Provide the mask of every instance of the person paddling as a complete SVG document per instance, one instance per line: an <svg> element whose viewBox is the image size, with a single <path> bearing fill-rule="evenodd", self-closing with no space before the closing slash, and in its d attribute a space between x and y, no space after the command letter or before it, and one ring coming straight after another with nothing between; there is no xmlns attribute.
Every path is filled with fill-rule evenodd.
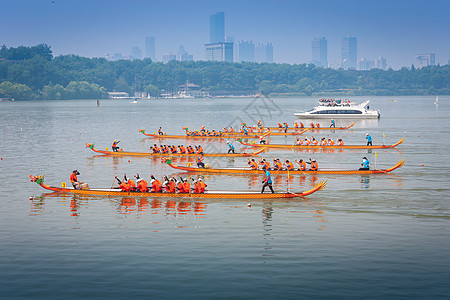
<svg viewBox="0 0 450 300"><path fill-rule="evenodd" d="M361 170L369 170L370 168L370 163L368 159L366 158L368 157L363 157L361 165L362 165L362 167L358 169Z"/></svg>
<svg viewBox="0 0 450 300"><path fill-rule="evenodd" d="M197 158L196 160L197 164L198 167L201 168L205 168L205 164L203 162L203 156L201 153Z"/></svg>
<svg viewBox="0 0 450 300"><path fill-rule="evenodd" d="M318 165L316 160L314 159L311 160L310 158L310 162L306 162L306 163L310 164L310 171L317 171L318 169Z"/></svg>
<svg viewBox="0 0 450 300"><path fill-rule="evenodd" d="M80 174L78 170L73 170L73 171L70 176L70 180L75 190L76 189L82 189L81 186L84 183L79 181L78 182L77 175L81 175Z"/></svg>
<svg viewBox="0 0 450 300"><path fill-rule="evenodd" d="M120 141L119 141L116 139L115 139L112 144L112 147L111 147L113 151L114 152L118 152L119 149L118 144Z"/></svg>

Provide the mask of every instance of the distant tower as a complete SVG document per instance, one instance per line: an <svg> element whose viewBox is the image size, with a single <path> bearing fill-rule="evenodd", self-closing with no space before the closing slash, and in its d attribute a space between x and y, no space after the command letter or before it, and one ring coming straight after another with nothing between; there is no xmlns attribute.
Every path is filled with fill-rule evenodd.
<svg viewBox="0 0 450 300"><path fill-rule="evenodd" d="M323 37L321 38L315 38L312 42L312 63L318 66L326 68L328 67L327 54L327 40Z"/></svg>
<svg viewBox="0 0 450 300"><path fill-rule="evenodd" d="M435 64L435 54L433 53L429 53L427 54L417 54L416 57L416 67L421 68L421 67L430 66L434 66Z"/></svg>
<svg viewBox="0 0 450 300"><path fill-rule="evenodd" d="M229 41L225 41L225 29L224 12L218 12L210 16L210 43L205 45L205 56L206 60L211 61L222 61L233 62L233 53L234 43Z"/></svg>
<svg viewBox="0 0 450 300"><path fill-rule="evenodd" d="M132 47L131 54L131 59L142 59L142 53L141 49L137 46L133 46L135 47Z"/></svg>
<svg viewBox="0 0 450 300"><path fill-rule="evenodd" d="M342 41L342 65L344 69L356 69L357 67L357 40L355 37L351 37L347 36Z"/></svg>
<svg viewBox="0 0 450 300"><path fill-rule="evenodd" d="M386 70L387 66L386 59L380 56L376 61L376 68L383 70Z"/></svg>
<svg viewBox="0 0 450 300"><path fill-rule="evenodd" d="M179 49L177 54L179 62L180 61L193 61L193 55L189 54L185 49L183 45L180 45Z"/></svg>
<svg viewBox="0 0 450 300"><path fill-rule="evenodd" d="M210 16L210 43L216 43L225 42L225 23L224 12L218 12Z"/></svg>
<svg viewBox="0 0 450 300"><path fill-rule="evenodd" d="M153 62L154 61L156 60L155 51L155 37L150 36L145 38L145 56L146 58L150 58Z"/></svg>
<svg viewBox="0 0 450 300"><path fill-rule="evenodd" d="M255 49L254 45L251 41L249 42L240 41L238 45L239 58L239 62L254 62L255 60Z"/></svg>
<svg viewBox="0 0 450 300"><path fill-rule="evenodd" d="M273 63L273 47L272 43L267 43L265 47L265 62L268 63Z"/></svg>

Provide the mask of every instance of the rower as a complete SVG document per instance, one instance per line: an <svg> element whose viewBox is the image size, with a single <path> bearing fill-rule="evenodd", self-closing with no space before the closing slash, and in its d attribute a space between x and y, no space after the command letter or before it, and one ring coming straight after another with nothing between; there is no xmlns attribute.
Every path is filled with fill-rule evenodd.
<svg viewBox="0 0 450 300"><path fill-rule="evenodd" d="M330 128L335 128L335 120L333 119L332 118Z"/></svg>
<svg viewBox="0 0 450 300"><path fill-rule="evenodd" d="M123 192L128 192L132 191L130 189L130 185L125 181L120 181L116 175L115 178L118 181L119 187Z"/></svg>
<svg viewBox="0 0 450 300"><path fill-rule="evenodd" d="M248 164L252 170L258 170L258 166L254 159L252 159L248 161Z"/></svg>
<svg viewBox="0 0 450 300"><path fill-rule="evenodd" d="M197 166L200 168L205 168L205 164L203 162L203 155L201 154L196 158Z"/></svg>
<svg viewBox="0 0 450 300"><path fill-rule="evenodd" d="M316 127L319 128L320 128L320 124L318 123L316 123Z"/></svg>
<svg viewBox="0 0 450 300"><path fill-rule="evenodd" d="M370 168L370 163L368 159L366 158L368 157L363 157L361 165L362 165L362 167L358 169L361 170L369 170Z"/></svg>
<svg viewBox="0 0 450 300"><path fill-rule="evenodd" d="M228 153L235 153L235 148L233 144L231 142L227 141L227 143L229 147Z"/></svg>
<svg viewBox="0 0 450 300"><path fill-rule="evenodd" d="M160 151L157 145L155 143L153 147L151 147L151 148L154 154L155 153L159 153Z"/></svg>
<svg viewBox="0 0 450 300"><path fill-rule="evenodd" d="M285 166L288 171L290 171L294 170L294 165L288 160L285 161Z"/></svg>
<svg viewBox="0 0 450 300"><path fill-rule="evenodd" d="M310 125L311 128L315 128L315 124L311 122Z"/></svg>
<svg viewBox="0 0 450 300"><path fill-rule="evenodd" d="M338 139L338 144L339 146L343 146L344 144L343 140L342 139Z"/></svg>
<svg viewBox="0 0 450 300"><path fill-rule="evenodd" d="M259 136L260 144L266 144L266 139L265 141L264 136L260 136L260 138Z"/></svg>
<svg viewBox="0 0 450 300"><path fill-rule="evenodd" d="M115 139L112 144L112 149L114 152L118 152L119 149L118 144L120 141L119 141L116 139Z"/></svg>
<svg viewBox="0 0 450 300"><path fill-rule="evenodd" d="M328 140L328 145L333 146L334 146L335 143L334 140L333 141L330 137Z"/></svg>
<svg viewBox="0 0 450 300"><path fill-rule="evenodd" d="M162 127L159 127L158 132L159 135L163 135L164 134L162 130Z"/></svg>
<svg viewBox="0 0 450 300"><path fill-rule="evenodd" d="M197 153L203 155L203 149L201 145L200 144L197 148Z"/></svg>
<svg viewBox="0 0 450 300"><path fill-rule="evenodd" d="M137 190L139 190L141 192L148 192L149 190L147 181L144 179L139 177L139 175L138 173L135 177L137 181Z"/></svg>
<svg viewBox="0 0 450 300"><path fill-rule="evenodd" d="M321 144L322 146L326 146L327 144L327 140L323 137L321 140Z"/></svg>
<svg viewBox="0 0 450 300"><path fill-rule="evenodd" d="M184 193L184 181L182 177L180 175L180 180L177 184L177 189L179 193Z"/></svg>
<svg viewBox="0 0 450 300"><path fill-rule="evenodd" d="M372 146L372 137L368 134L370 133L366 133L367 145L368 147L369 145Z"/></svg>
<svg viewBox="0 0 450 300"><path fill-rule="evenodd" d="M199 182L196 180L192 179L194 186L194 193L199 194L201 189Z"/></svg>
<svg viewBox="0 0 450 300"><path fill-rule="evenodd" d="M171 193L176 193L176 182L175 178L171 177L173 178L170 178L168 185L166 185L166 192Z"/></svg>
<svg viewBox="0 0 450 300"><path fill-rule="evenodd" d="M306 169L306 163L302 160L304 159L300 159L300 161L295 160L297 161L295 162L299 164L299 170L301 171L305 171Z"/></svg>
<svg viewBox="0 0 450 300"><path fill-rule="evenodd" d="M150 183L152 184L151 188L151 192L154 193L161 193L162 191L162 186L161 182L152 175L151 174L151 179Z"/></svg>
<svg viewBox="0 0 450 300"><path fill-rule="evenodd" d="M198 181L200 186L200 193L204 193L205 191L206 186L207 188L207 184L202 181L204 180L200 177L199 179L198 177Z"/></svg>
<svg viewBox="0 0 450 300"><path fill-rule="evenodd" d="M277 171L282 170L282 165L279 159L274 159L274 161L273 170Z"/></svg>
<svg viewBox="0 0 450 300"><path fill-rule="evenodd" d="M304 125L301 121L300 124L299 128L300 126L300 128L304 128Z"/></svg>
<svg viewBox="0 0 450 300"><path fill-rule="evenodd" d="M317 141L313 136L312 139L311 143L316 146L318 145L318 142Z"/></svg>
<svg viewBox="0 0 450 300"><path fill-rule="evenodd" d="M306 136L304 140L306 146L307 144L308 146L312 143L311 142Z"/></svg>
<svg viewBox="0 0 450 300"><path fill-rule="evenodd" d="M183 189L184 193L190 193L191 191L191 186L187 179L185 181L184 179L183 185Z"/></svg>
<svg viewBox="0 0 450 300"><path fill-rule="evenodd" d="M82 189L81 185L84 183L79 181L78 182L77 175L80 175L79 171L75 170L74 169L70 176L70 180L72 184L74 189Z"/></svg>
<svg viewBox="0 0 450 300"><path fill-rule="evenodd" d="M272 181L270 173L268 169L264 167L263 166L263 170L265 173L265 178L262 182L263 184L261 192L262 194L264 191L266 186L268 186L273 194L274 192L274 191L272 187Z"/></svg>
<svg viewBox="0 0 450 300"><path fill-rule="evenodd" d="M133 180L127 178L125 173L124 176L124 182L126 182L130 187L130 191L136 191L136 189L137 191L136 186Z"/></svg>
<svg viewBox="0 0 450 300"><path fill-rule="evenodd" d="M185 149L184 145L179 145L178 147L180 155L181 154L185 154L186 152L186 147Z"/></svg>
<svg viewBox="0 0 450 300"><path fill-rule="evenodd" d="M318 169L318 165L315 159L310 160L312 159L309 160L311 161L306 163L310 164L310 171L317 171Z"/></svg>
<svg viewBox="0 0 450 300"><path fill-rule="evenodd" d="M299 145L299 146L303 144L303 140L301 138L297 138L296 141L295 143L294 141L294 145Z"/></svg>

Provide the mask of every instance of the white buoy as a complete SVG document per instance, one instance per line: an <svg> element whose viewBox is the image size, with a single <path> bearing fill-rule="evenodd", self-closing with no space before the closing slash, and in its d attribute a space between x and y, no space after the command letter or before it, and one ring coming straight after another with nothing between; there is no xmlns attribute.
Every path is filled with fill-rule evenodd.
<svg viewBox="0 0 450 300"><path fill-rule="evenodd" d="M250 207L251 207L251 203L247 203L247 206Z"/></svg>

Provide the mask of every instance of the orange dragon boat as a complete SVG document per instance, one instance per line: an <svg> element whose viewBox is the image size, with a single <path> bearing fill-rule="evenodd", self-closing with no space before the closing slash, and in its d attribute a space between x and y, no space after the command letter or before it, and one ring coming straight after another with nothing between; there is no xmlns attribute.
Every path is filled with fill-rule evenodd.
<svg viewBox="0 0 450 300"><path fill-rule="evenodd" d="M89 148L95 152L107 155L118 156L131 156L154 157L195 157L200 154L195 153L191 154L185 153L184 154L178 153L165 153L135 152L117 151L119 152L112 151L95 149L94 144L90 143L86 143L86 148ZM242 157L257 156L266 149L261 149L257 151L252 153L221 153L204 153L203 156L208 157Z"/></svg>
<svg viewBox="0 0 450 300"><path fill-rule="evenodd" d="M83 195L106 196L135 197L165 197L188 198L203 198L226 199L266 199L287 198L304 197L322 189L326 186L326 181L322 181L316 184L313 189L297 193L287 191L283 193L266 193L242 191L205 191L205 193L161 193L139 192L124 192L117 188L101 189L76 189L69 187L57 187L44 184L44 176L34 176L30 175L30 181L35 182L45 189L66 194L79 194Z"/></svg>
<svg viewBox="0 0 450 300"><path fill-rule="evenodd" d="M375 145L371 146L363 145L332 145L334 146L328 145L299 145L277 144L266 144L248 143L241 140L243 139L239 139L240 143L246 146L255 147L259 147L267 149L273 148L294 149L380 149L393 148L404 142L404 137L397 142L393 144L389 145Z"/></svg>
<svg viewBox="0 0 450 300"><path fill-rule="evenodd" d="M139 133L140 132L149 137L156 138L164 139L168 138L179 139L220 139L241 138L249 138L256 139L260 137L260 135L253 133L251 133L247 135L241 133L237 133L225 135L218 135L214 136L204 135L168 135L166 134L160 135L156 133L151 134L145 132L145 129L139 129ZM264 133L263 136L267 136L272 132L270 131Z"/></svg>
<svg viewBox="0 0 450 300"><path fill-rule="evenodd" d="M346 175L359 175L380 174L384 174L389 173L403 166L405 161L406 160L402 160L392 167L382 170L377 169L363 170L342 170L320 169L316 171L301 171L297 169L292 171L282 170L277 171L275 170L270 170L270 174L279 174L300 175L304 175L308 174L315 175L323 174ZM173 164L169 159L165 162L172 168L189 172L207 174L211 173L220 174L262 174L264 170L256 170L241 168L227 168L219 169L205 168L201 168L184 166L180 166Z"/></svg>
<svg viewBox="0 0 450 300"><path fill-rule="evenodd" d="M354 126L355 125L355 121L348 126L344 127L304 127L298 128L292 127L288 127L288 130L304 130L302 129L311 130L345 130L350 128ZM279 126L275 126L277 127L263 127L264 129L275 130L284 130L284 128ZM254 128L258 128L256 127L251 127Z"/></svg>

